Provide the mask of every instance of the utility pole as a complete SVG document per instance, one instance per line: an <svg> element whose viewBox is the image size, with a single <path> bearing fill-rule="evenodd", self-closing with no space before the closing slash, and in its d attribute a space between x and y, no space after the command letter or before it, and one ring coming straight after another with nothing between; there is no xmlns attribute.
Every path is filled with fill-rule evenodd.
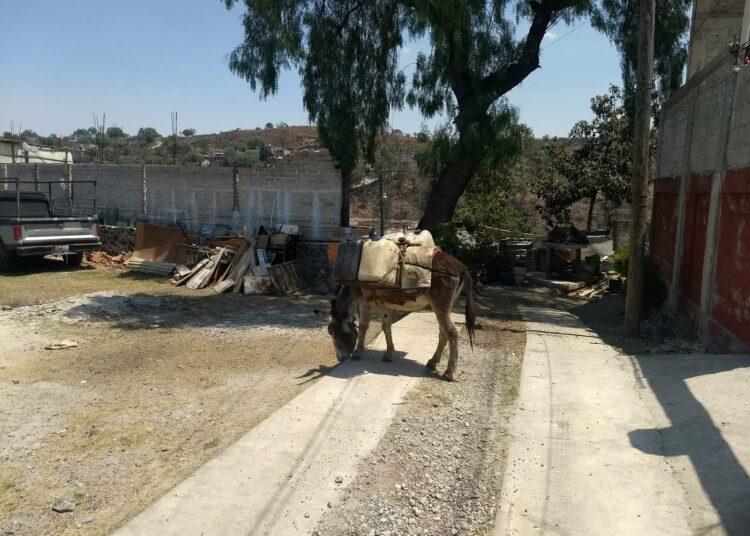
<svg viewBox="0 0 750 536"><path fill-rule="evenodd" d="M172 133L173 161L173 165L176 165L176 159L177 145L176 147L177 139L177 111L171 112L172 129Z"/></svg>
<svg viewBox="0 0 750 536"><path fill-rule="evenodd" d="M639 336L642 302L647 212L647 205L649 170L649 156L654 45L655 11L655 0L639 0L639 34L637 76L634 122L634 151L631 208L631 221L627 289L624 326L626 334L632 336Z"/></svg>

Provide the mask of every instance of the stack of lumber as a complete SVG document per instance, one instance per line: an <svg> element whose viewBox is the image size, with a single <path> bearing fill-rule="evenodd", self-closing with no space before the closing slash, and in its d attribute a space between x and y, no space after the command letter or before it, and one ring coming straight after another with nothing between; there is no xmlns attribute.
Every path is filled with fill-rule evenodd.
<svg viewBox="0 0 750 536"><path fill-rule="evenodd" d="M134 256L131 256L128 260L124 262L125 267L133 270L165 276L170 275L174 270L177 264L166 262L161 262L149 260Z"/></svg>
<svg viewBox="0 0 750 536"><path fill-rule="evenodd" d="M580 298L588 300L595 300L599 298L608 290L609 282L607 278L602 280L569 293L568 296Z"/></svg>
<svg viewBox="0 0 750 536"><path fill-rule="evenodd" d="M178 266L172 283L176 285L184 285L188 288L196 290L211 287L218 293L231 292L237 294L241 292L245 294L267 294L275 288L268 272L265 250L256 248L256 238L231 240L211 248L199 248L203 258L191 267L185 266Z"/></svg>

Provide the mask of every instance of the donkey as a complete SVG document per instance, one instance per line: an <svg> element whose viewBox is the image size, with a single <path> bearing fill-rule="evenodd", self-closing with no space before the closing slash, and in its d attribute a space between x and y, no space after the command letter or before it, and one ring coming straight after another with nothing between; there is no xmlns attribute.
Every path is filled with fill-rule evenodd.
<svg viewBox="0 0 750 536"><path fill-rule="evenodd" d="M355 360L360 359L369 325L371 309L380 309L382 318L382 327L386 340L387 348L382 361L392 361L394 349L391 330L392 312L412 312L431 307L435 314L439 325L439 341L434 354L427 364L428 369L435 370L440 362L445 345L449 344L449 361L442 378L451 382L454 378L458 357L458 333L450 317L454 305L462 290L466 289L465 319L470 343L473 349L474 332L476 327L476 304L472 277L465 265L455 258L438 250L433 257L431 283L429 288L413 290L387 289L371 289L347 285L338 286L335 298L331 302L331 307L328 331L333 340L337 358L340 362L350 357ZM358 329L353 311L355 300L360 324Z"/></svg>

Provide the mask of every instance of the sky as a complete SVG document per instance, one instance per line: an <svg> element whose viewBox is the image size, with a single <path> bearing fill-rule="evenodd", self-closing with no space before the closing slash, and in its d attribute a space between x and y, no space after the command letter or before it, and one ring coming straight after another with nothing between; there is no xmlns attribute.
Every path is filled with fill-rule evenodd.
<svg viewBox="0 0 750 536"><path fill-rule="evenodd" d="M164 135L171 132L171 111L178 111L178 129L194 128L199 134L262 126L269 122L296 125L310 124L302 103L302 91L297 73L286 73L281 77L279 93L265 102L252 92L248 83L228 71L226 56L243 40L240 6L228 11L221 0L129 0L125 1L71 0L64 2L26 0L3 3L3 29L0 40L3 68L0 74L0 132L10 130L10 123L43 134L69 135L77 128L94 126L93 114L106 115L106 127L115 124L131 135L141 127L152 126ZM610 84L621 84L618 55L609 41L585 23L567 28L562 22L549 30L544 42L540 68L506 96L520 111L520 118L538 135L566 135L575 122L592 117L589 105L591 97L605 92ZM417 110L393 111L391 125L407 133L419 132L423 124L432 129L436 120L425 122ZM426 46L425 41L408 43L401 51L400 60L408 76L418 51Z"/></svg>

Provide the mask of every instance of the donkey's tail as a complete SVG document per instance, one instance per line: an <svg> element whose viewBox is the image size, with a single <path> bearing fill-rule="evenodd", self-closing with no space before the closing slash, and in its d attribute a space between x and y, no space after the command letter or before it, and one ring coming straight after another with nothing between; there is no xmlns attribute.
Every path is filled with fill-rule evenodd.
<svg viewBox="0 0 750 536"><path fill-rule="evenodd" d="M471 274L468 269L464 265L464 271L461 277L462 281L463 281L466 294L465 309L465 321L471 347L473 351L473 345L476 327L476 304L474 284Z"/></svg>

